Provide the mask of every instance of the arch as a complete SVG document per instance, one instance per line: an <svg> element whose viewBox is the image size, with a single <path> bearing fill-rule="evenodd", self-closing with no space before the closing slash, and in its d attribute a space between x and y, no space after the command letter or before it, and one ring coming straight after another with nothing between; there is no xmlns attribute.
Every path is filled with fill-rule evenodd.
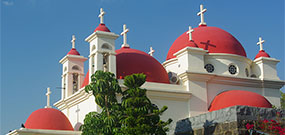
<svg viewBox="0 0 285 135"><path fill-rule="evenodd" d="M64 70L64 72L67 71L67 67L65 65Z"/></svg>
<svg viewBox="0 0 285 135"><path fill-rule="evenodd" d="M96 48L96 46L94 45L92 45L91 51L95 50Z"/></svg>
<svg viewBox="0 0 285 135"><path fill-rule="evenodd" d="M100 47L103 49L112 50L112 48L109 44L105 43Z"/></svg>
<svg viewBox="0 0 285 135"><path fill-rule="evenodd" d="M72 67L72 70L76 70L80 71L80 70L79 66L76 65Z"/></svg>

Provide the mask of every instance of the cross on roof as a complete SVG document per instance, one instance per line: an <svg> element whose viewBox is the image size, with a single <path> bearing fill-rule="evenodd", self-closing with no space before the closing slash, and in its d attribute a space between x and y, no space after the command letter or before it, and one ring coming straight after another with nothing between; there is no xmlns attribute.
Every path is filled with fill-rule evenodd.
<svg viewBox="0 0 285 135"><path fill-rule="evenodd" d="M204 14L207 10L208 9L203 9L203 5L201 3L200 8L200 12L197 13L197 15L201 17L201 21L199 25L206 25L206 22L204 20Z"/></svg>
<svg viewBox="0 0 285 135"><path fill-rule="evenodd" d="M151 56L153 56L153 53L156 51L152 49L154 48L150 47L150 50L148 54Z"/></svg>
<svg viewBox="0 0 285 135"><path fill-rule="evenodd" d="M103 24L104 22L104 18L103 18L105 14L105 11L104 13L103 8L100 8L100 14L98 16L100 19L100 24Z"/></svg>
<svg viewBox="0 0 285 135"><path fill-rule="evenodd" d="M51 108L50 103L50 96L51 92L49 87L48 86L46 95L47 97L47 106L44 108Z"/></svg>
<svg viewBox="0 0 285 135"><path fill-rule="evenodd" d="M195 30L191 28L193 27L189 26L189 31L188 29L187 33L189 36L189 41L192 41L192 32Z"/></svg>
<svg viewBox="0 0 285 135"><path fill-rule="evenodd" d="M129 47L129 45L127 43L127 32L129 32L129 29L126 28L126 24L124 24L123 27L123 32L120 34L123 35L123 42L122 47Z"/></svg>
<svg viewBox="0 0 285 135"><path fill-rule="evenodd" d="M72 35L72 41L71 39L72 47L73 48L75 48L75 39L76 41L75 35Z"/></svg>
<svg viewBox="0 0 285 135"><path fill-rule="evenodd" d="M257 42L257 45L261 46L260 47L260 51L263 50L263 43L266 41L261 39L263 38L261 37L259 37L259 42Z"/></svg>
<svg viewBox="0 0 285 135"><path fill-rule="evenodd" d="M208 50L208 48L209 46L216 47L216 45L210 44L210 40L206 41L208 42L200 42L200 44L205 44L205 46L204 50Z"/></svg>

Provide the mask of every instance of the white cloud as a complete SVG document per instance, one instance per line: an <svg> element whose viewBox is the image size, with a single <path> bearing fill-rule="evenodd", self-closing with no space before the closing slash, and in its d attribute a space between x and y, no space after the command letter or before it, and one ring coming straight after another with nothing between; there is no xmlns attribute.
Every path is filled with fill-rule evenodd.
<svg viewBox="0 0 285 135"><path fill-rule="evenodd" d="M14 3L13 1L2 1L3 5L7 6L11 6L15 4Z"/></svg>

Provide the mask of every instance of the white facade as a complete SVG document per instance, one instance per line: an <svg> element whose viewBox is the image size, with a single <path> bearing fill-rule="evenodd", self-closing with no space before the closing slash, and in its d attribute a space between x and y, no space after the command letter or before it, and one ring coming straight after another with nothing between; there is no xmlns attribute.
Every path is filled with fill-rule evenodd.
<svg viewBox="0 0 285 135"><path fill-rule="evenodd" d="M163 64L167 72L172 72L177 75L179 82L174 84L168 84L147 82L142 86L148 90L148 96L152 102L156 104L160 107L164 106L168 106L168 109L163 116L164 119L171 118L175 121L171 124L172 133L174 130L176 121L184 118L198 115L207 112L210 104L217 94L227 90L245 90L254 92L264 96L275 106L280 107L280 96L279 89L284 86L284 81L282 81L278 78L276 70L276 65L279 61L273 58L267 58L263 57L252 60L240 55L217 53L208 53L208 51L200 48L187 47L174 54L177 57L166 61ZM89 69L93 74L96 70L104 70L103 59L103 53L108 53L110 57L109 60L108 71L116 73L115 64L116 66L115 47L115 39L119 36L113 33L96 31L85 40L90 43ZM92 94L87 94L82 87L79 91L62 99L53 105L59 109L67 116L76 130L78 130L78 125L82 124L86 114L92 111L100 111L100 108L96 105ZM214 67L214 72L208 73L204 67L207 64L212 64ZM236 73L232 75L229 71L229 66L233 64L236 68ZM123 80L119 80L120 86L124 89ZM109 46L104 49L103 45Z"/></svg>

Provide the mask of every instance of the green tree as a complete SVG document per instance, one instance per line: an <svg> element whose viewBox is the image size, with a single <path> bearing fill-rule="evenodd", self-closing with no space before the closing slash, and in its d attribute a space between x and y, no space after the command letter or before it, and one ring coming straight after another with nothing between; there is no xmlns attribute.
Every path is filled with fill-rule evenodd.
<svg viewBox="0 0 285 135"><path fill-rule="evenodd" d="M114 74L110 73L111 72L96 71L96 73L91 76L91 83L85 87L85 91L88 93L91 91L95 98L95 101L97 104L102 110L99 114L99 112L91 112L86 115L84 120L84 124L79 128L83 131L82 135L114 135L120 128L120 118L122 114L121 107L119 103L117 102L116 95L122 93L121 89L116 78Z"/></svg>
<svg viewBox="0 0 285 135"><path fill-rule="evenodd" d="M285 109L285 93L283 93L280 89L281 96L280 100L281 104L281 109Z"/></svg>
<svg viewBox="0 0 285 135"><path fill-rule="evenodd" d="M160 117L167 109L166 105L160 110L156 105L152 104L150 100L146 97L146 89L139 88L145 83L146 77L144 74L135 74L125 77L124 84L127 88L123 93L114 74L110 73L111 72L96 71L96 73L92 75L91 79L91 83L85 87L86 92L92 92L95 97L95 101L103 111L99 113L97 112L91 112L85 116L84 123L80 128L83 132L82 135L165 135L168 130L169 130L167 126L171 123L171 119L167 120L166 122L161 120ZM118 94L122 95L121 103L118 102L116 96Z"/></svg>
<svg viewBox="0 0 285 135"><path fill-rule="evenodd" d="M146 75L142 74L132 74L134 75L127 76L125 77L124 84L127 88L128 89L123 92L122 103L122 107L123 113L121 122L122 124L121 128L121 132L125 135L166 135L166 132L169 130L167 126L168 125L173 121L169 118L166 122L161 120L160 117L167 109L165 105L160 111L159 109L156 105L151 103L146 94L147 89L141 89L140 87L145 83L146 79Z"/></svg>

